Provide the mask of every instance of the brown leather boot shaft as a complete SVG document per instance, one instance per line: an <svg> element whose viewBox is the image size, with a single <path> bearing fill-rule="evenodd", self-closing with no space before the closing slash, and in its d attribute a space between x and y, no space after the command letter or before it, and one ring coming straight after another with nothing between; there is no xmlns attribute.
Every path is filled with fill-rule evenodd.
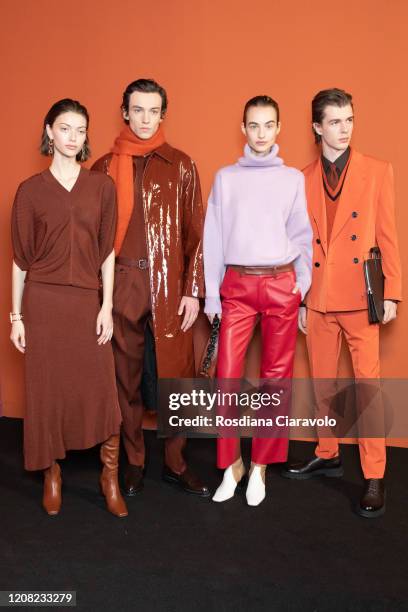
<svg viewBox="0 0 408 612"><path fill-rule="evenodd" d="M106 500L108 510L117 517L124 517L128 515L127 507L120 491L118 480L118 469L119 447L120 439L119 435L114 435L101 445L100 454L101 460L104 465L100 479L101 490Z"/></svg>
<svg viewBox="0 0 408 612"><path fill-rule="evenodd" d="M44 470L44 475L43 506L47 513L52 516L58 514L60 510L62 502L61 487L62 483L60 467L58 463L54 461L50 468Z"/></svg>

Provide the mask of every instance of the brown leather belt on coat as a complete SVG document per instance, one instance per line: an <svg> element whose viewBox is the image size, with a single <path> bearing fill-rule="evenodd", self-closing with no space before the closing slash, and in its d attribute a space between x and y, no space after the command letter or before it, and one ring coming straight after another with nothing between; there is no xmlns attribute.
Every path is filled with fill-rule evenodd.
<svg viewBox="0 0 408 612"><path fill-rule="evenodd" d="M236 271L242 274L257 275L271 275L273 276L285 272L293 271L294 269L293 263L289 263L284 265L263 267L247 266L231 265L227 265L227 267Z"/></svg>
<svg viewBox="0 0 408 612"><path fill-rule="evenodd" d="M135 268L142 269L146 269L149 267L147 259L139 259L137 260L119 256L114 260L117 264Z"/></svg>

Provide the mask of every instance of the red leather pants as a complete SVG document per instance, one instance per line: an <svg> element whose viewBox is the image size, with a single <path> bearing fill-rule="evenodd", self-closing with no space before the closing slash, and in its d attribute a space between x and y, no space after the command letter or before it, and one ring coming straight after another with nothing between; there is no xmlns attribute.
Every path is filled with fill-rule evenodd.
<svg viewBox="0 0 408 612"><path fill-rule="evenodd" d="M265 274L260 275L244 274L228 267L220 291L222 299L222 317L219 340L217 374L217 378L237 379L243 376L245 355L256 323L259 317L261 322L262 348L260 378L292 378L297 330L298 309L300 301L300 292L292 293L296 280L295 271L288 271L273 275ZM259 464L285 462L287 458L288 438L252 438L252 461ZM224 469L233 463L240 455L240 441L235 438L219 438L217 442L217 466Z"/></svg>

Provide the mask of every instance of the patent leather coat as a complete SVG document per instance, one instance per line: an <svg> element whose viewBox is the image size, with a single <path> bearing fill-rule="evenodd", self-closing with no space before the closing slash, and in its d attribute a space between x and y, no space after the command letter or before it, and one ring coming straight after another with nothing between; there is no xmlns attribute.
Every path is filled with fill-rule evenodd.
<svg viewBox="0 0 408 612"><path fill-rule="evenodd" d="M185 296L200 298L204 296L204 280L202 246L203 222L204 216L199 178L194 162L184 153L165 143L153 152L147 162L143 177L143 201L146 236L148 250L153 327L156 349L157 369L159 377L189 377L195 375L192 329L185 333L180 328L183 317L177 314L181 298ZM109 174L109 165L112 154L108 154L97 161L92 168ZM138 299L136 294L132 299Z"/></svg>

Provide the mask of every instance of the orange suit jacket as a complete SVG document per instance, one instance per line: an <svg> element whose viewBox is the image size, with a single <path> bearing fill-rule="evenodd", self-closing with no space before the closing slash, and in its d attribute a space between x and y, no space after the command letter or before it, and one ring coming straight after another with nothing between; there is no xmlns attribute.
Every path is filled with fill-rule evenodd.
<svg viewBox="0 0 408 612"><path fill-rule="evenodd" d="M313 270L311 287L305 300L307 307L320 312L347 311L361 310L367 308L367 301L363 269L363 262L367 257L371 247L378 246L382 254L382 263L385 280L384 299L401 300L401 270L395 222L393 173L391 164L362 154L352 149L347 173L338 205L329 245L327 241L326 208L320 157L304 169L308 210L313 230Z"/></svg>

